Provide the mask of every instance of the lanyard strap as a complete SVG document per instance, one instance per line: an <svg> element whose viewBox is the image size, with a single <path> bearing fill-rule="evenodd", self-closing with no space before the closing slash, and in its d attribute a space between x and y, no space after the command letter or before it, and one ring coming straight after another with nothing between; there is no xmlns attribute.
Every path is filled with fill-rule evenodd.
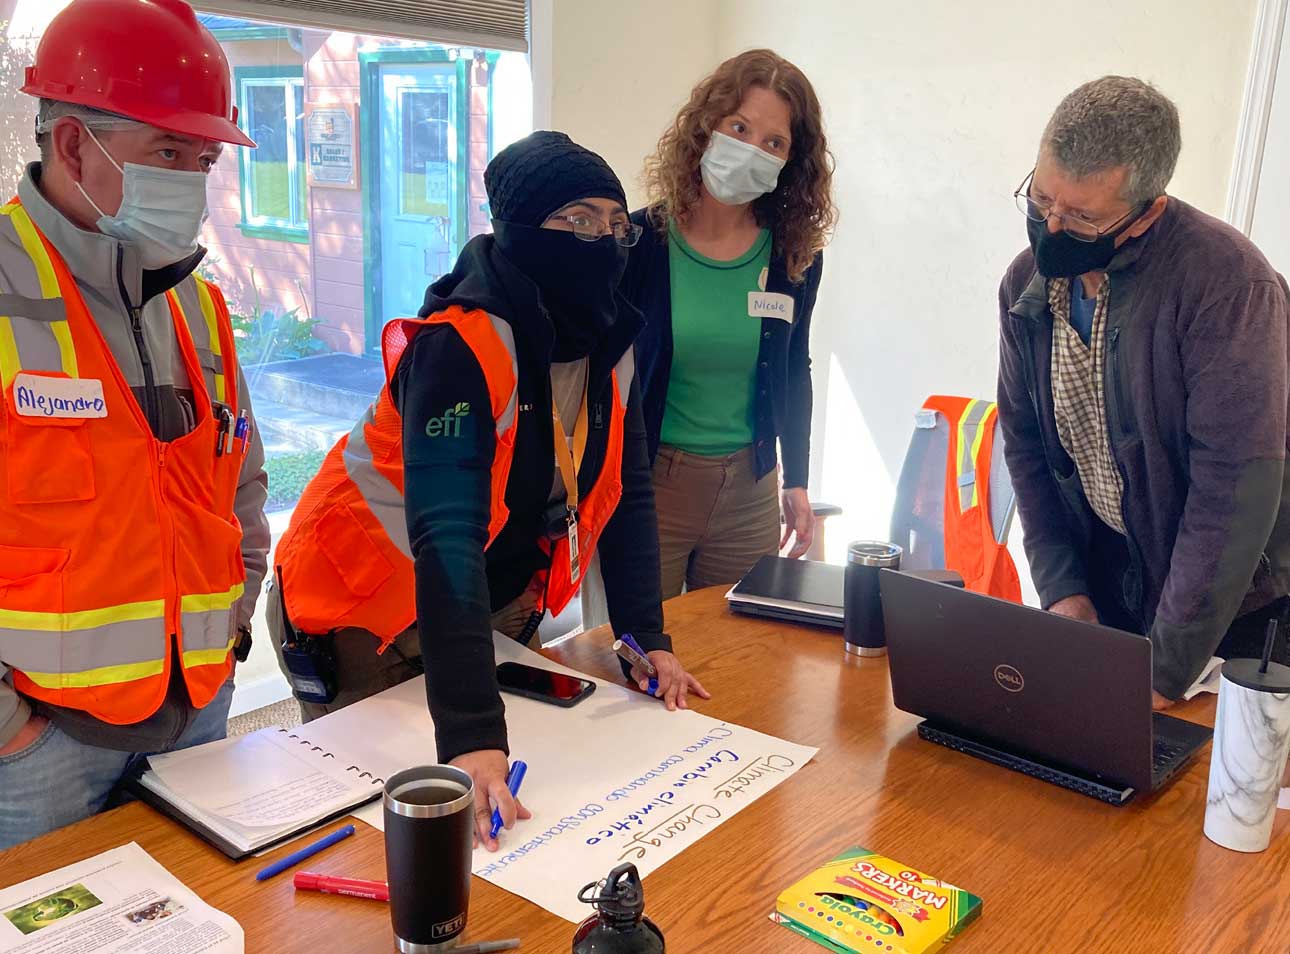
<svg viewBox="0 0 1290 954"><path fill-rule="evenodd" d="M585 453L588 433L588 401L589 381L584 386L584 392L573 435L573 446L571 450L554 395L552 403L553 430L555 457L566 492L566 503L571 513L576 512L579 501L579 492L577 478Z"/></svg>

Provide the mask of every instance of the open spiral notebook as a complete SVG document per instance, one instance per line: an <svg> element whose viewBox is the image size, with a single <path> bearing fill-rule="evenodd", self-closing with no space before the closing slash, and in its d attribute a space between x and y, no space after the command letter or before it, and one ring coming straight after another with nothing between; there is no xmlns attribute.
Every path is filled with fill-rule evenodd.
<svg viewBox="0 0 1290 954"><path fill-rule="evenodd" d="M130 784L130 790L142 800L187 827L235 860L271 847L379 797L385 780L308 740L307 727L293 729L267 728L241 737L151 757L146 766Z"/></svg>

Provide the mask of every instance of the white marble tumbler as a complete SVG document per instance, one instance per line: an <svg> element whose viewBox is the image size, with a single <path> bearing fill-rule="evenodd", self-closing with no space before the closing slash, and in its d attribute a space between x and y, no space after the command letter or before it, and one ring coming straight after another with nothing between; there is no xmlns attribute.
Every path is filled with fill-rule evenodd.
<svg viewBox="0 0 1290 954"><path fill-rule="evenodd" d="M1260 660L1234 659L1223 665L1212 750L1204 833L1211 841L1235 851L1258 852L1268 848L1275 817L1282 776L1290 749L1290 667L1270 662L1267 673L1259 673Z"/></svg>

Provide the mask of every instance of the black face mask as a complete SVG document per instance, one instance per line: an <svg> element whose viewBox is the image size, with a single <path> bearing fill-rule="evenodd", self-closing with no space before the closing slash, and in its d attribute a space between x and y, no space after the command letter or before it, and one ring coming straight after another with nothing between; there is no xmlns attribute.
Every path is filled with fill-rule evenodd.
<svg viewBox="0 0 1290 954"><path fill-rule="evenodd" d="M571 232L494 221L494 233L498 249L517 267L537 284L555 331L552 359L556 361L576 360L590 354L616 317L615 293L627 263L628 250L617 244L611 235L590 242L581 240Z"/></svg>
<svg viewBox="0 0 1290 954"><path fill-rule="evenodd" d="M1109 265L1118 250L1115 244L1116 238L1137 221L1149 206L1144 206L1121 226L1091 242L1079 242L1063 230L1055 233L1050 232L1046 221L1040 222L1027 218L1027 229L1038 272L1046 278L1072 278L1091 272L1102 271Z"/></svg>

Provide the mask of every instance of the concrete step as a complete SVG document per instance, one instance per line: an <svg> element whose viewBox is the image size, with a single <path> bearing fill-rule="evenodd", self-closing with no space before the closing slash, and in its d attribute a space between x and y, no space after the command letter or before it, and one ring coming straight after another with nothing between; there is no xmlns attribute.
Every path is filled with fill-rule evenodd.
<svg viewBox="0 0 1290 954"><path fill-rule="evenodd" d="M378 358L339 353L335 353L277 362L272 362L243 369L255 399L273 401L285 406L346 419L351 424L365 412L386 381L382 365Z"/></svg>
<svg viewBox="0 0 1290 954"><path fill-rule="evenodd" d="M329 450L339 438L350 431L358 417L340 417L289 406L266 398L253 392L252 399L256 417L267 456L313 450Z"/></svg>

